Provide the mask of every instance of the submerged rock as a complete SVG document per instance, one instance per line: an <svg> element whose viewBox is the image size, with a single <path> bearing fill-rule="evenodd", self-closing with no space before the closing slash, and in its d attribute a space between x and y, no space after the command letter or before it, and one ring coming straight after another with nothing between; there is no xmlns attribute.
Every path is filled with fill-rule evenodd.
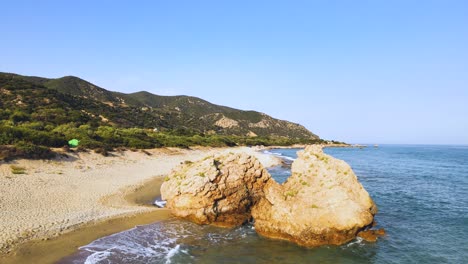
<svg viewBox="0 0 468 264"><path fill-rule="evenodd" d="M272 178L256 158L250 155L229 153L225 155L210 156L200 161L193 163L189 162L184 164L171 173L161 187L162 198L167 201L167 206L175 216L187 219L199 224L210 224L227 227L238 226L251 219L251 207L259 201L264 195L263 190L266 183Z"/></svg>
<svg viewBox="0 0 468 264"><path fill-rule="evenodd" d="M365 241L370 242L376 242L378 238L378 237L386 235L385 229L381 228L380 229L374 230L369 229L369 230L360 231L357 235L359 237L363 238Z"/></svg>
<svg viewBox="0 0 468 264"><path fill-rule="evenodd" d="M267 182L264 190L265 196L252 208L252 215L255 220L255 228L258 233L267 237L288 240L304 246L318 246L328 244L338 245L349 241L356 237L357 233L373 223L373 215L377 212L377 208L367 192L358 181L350 166L345 162L324 154L320 146L309 146L304 150L299 152L298 157L292 165L292 175L286 182L281 185L272 180Z"/></svg>

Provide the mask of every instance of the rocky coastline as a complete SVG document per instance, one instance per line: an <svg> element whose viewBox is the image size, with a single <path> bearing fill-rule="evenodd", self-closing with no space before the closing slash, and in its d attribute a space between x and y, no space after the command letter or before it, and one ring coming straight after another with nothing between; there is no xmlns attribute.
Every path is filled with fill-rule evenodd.
<svg viewBox="0 0 468 264"><path fill-rule="evenodd" d="M311 247L326 245L340 245L360 236L367 241L376 241L377 237L384 234L384 230L370 230L374 223L374 216L377 212L377 207L348 164L323 153L323 146L312 145L299 152L298 157L292 164L292 174L285 183L279 184L272 178L260 162L253 156L240 153L232 153L221 155L213 155L189 164L184 164L173 170L161 187L161 193L173 215L201 224L211 224L219 226L232 227L253 220L256 232L263 236L275 239L287 240L302 246Z"/></svg>

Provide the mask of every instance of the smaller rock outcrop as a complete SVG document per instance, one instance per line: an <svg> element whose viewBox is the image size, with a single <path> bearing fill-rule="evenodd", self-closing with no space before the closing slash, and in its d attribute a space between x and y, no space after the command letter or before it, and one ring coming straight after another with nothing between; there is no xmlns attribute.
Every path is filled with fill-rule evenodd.
<svg viewBox="0 0 468 264"><path fill-rule="evenodd" d="M361 231L356 235L361 238L368 242L375 242L379 239L377 238L386 235L386 231L382 228L379 229L375 230L370 229L368 230Z"/></svg>
<svg viewBox="0 0 468 264"><path fill-rule="evenodd" d="M162 199L167 200L167 206L175 216L190 220L199 224L210 224L227 227L238 226L251 219L251 207L259 201L263 194L264 185L272 178L256 158L250 155L229 153L230 154L210 156L198 162L187 162L174 170L166 179L161 188Z"/></svg>
<svg viewBox="0 0 468 264"><path fill-rule="evenodd" d="M318 246L328 244L339 245L347 242L355 238L357 233L372 224L374 215L377 211L377 208L367 192L358 181L350 166L345 162L324 154L321 146L309 146L303 151L298 152L298 157L292 165L292 174L285 183L281 185L272 180L268 182L264 189L265 195L252 209L252 215L255 220L255 228L258 233L267 237L288 240L304 246Z"/></svg>

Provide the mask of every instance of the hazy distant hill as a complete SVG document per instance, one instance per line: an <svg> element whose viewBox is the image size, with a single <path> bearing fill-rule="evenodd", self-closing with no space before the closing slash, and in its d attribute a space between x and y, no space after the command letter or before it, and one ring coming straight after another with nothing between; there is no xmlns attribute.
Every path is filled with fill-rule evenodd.
<svg viewBox="0 0 468 264"><path fill-rule="evenodd" d="M302 139L318 139L318 137L301 125L273 118L265 114L253 111L245 111L213 104L200 98L187 96L158 96L145 91L128 94L109 91L77 77L70 76L54 79L38 77L23 76L9 73L0 73L0 94L1 98L0 107L5 110L21 109L25 114L30 115L30 121L46 121L55 125L71 122L92 122L122 127L155 128L162 130L183 128L205 133L214 133L224 135L282 137Z"/></svg>

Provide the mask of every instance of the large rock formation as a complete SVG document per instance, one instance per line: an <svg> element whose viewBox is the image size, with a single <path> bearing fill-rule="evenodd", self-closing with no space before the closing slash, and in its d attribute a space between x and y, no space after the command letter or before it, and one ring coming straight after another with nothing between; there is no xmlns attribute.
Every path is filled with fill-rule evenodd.
<svg viewBox="0 0 468 264"><path fill-rule="evenodd" d="M258 233L268 237L288 240L304 246L317 246L327 244L340 245L355 238L357 233L372 224L377 208L367 192L358 181L350 166L345 162L324 154L320 146L308 146L305 150L298 153L298 158L292 165L292 175L282 186L273 180L268 181L264 190L265 196L252 208L252 215L255 220L255 228Z"/></svg>
<svg viewBox="0 0 468 264"><path fill-rule="evenodd" d="M210 224L229 227L240 225L251 219L251 207L259 201L264 195L263 191L265 183L269 181L270 176L260 163L255 157L244 154L229 153L224 155L211 156L194 163L187 162L172 172L166 179L161 188L162 199L167 200L167 206L175 216L187 219L199 224Z"/></svg>
<svg viewBox="0 0 468 264"><path fill-rule="evenodd" d="M378 235L382 235L384 231L365 231L373 222L373 216L377 211L377 207L359 182L348 164L325 154L320 146L310 146L298 153L298 158L292 165L292 175L282 186L274 181L256 158L245 154L230 154L211 156L194 163L185 163L169 175L161 188L162 197L167 200L167 206L174 215L187 219L199 224L211 224L230 227L239 225L254 217L256 232L268 237L288 240L304 246L317 246L327 244L339 245L349 241L358 235L369 241L374 241Z"/></svg>

